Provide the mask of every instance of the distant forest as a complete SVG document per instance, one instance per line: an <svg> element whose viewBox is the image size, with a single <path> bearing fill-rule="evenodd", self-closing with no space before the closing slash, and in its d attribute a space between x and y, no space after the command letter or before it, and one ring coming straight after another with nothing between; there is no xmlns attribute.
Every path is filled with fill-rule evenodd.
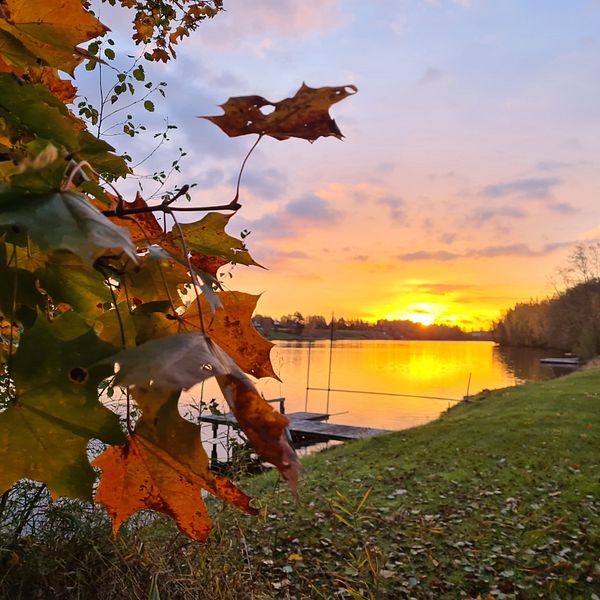
<svg viewBox="0 0 600 600"><path fill-rule="evenodd" d="M574 353L586 359L600 354L600 243L589 245L578 245L569 257L567 266L558 272L563 289L557 290L554 296L540 301L532 301L518 304L504 313L499 321L494 325L493 339L502 345L553 348Z"/></svg>
<svg viewBox="0 0 600 600"><path fill-rule="evenodd" d="M407 320L379 320L375 323L371 323L358 319L346 319L341 317L334 319L333 327L335 339L389 339L400 340L404 339L417 340L465 340L491 338L482 332L470 333L465 332L458 327L437 324L425 325ZM260 315L253 316L253 322L256 328L267 337L274 339L306 338L321 339L329 337L331 328L331 321L320 315L310 315L305 317L299 312L276 319L268 316Z"/></svg>

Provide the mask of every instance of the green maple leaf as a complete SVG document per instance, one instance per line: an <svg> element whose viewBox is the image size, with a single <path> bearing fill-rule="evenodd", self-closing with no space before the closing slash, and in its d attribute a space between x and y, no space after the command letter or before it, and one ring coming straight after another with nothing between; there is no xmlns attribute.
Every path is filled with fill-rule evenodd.
<svg viewBox="0 0 600 600"><path fill-rule="evenodd" d="M111 444L123 443L124 437L117 416L97 401L97 385L113 370L104 366L91 364L114 353L114 347L101 341L85 321L74 313L66 313L49 324L40 314L34 327L22 335L18 350L14 357L12 375L16 389L16 398L6 410L0 414L0 457L3 467L0 473L0 490L6 490L23 477L43 481L48 485L52 496L67 496L90 500L95 475L87 460L87 447L89 440L95 438Z"/></svg>
<svg viewBox="0 0 600 600"><path fill-rule="evenodd" d="M43 250L69 250L91 266L97 257L109 249L120 248L134 261L137 261L136 250L126 229L114 225L87 201L86 197L81 194L70 192L58 193L27 197L2 203L2 197L0 193L0 227L5 226L14 231L27 233L30 239Z"/></svg>
<svg viewBox="0 0 600 600"><path fill-rule="evenodd" d="M7 265L7 249L5 244L0 241L0 280L2 284L0 288L0 313L6 317L20 322L27 327L35 321L38 307L44 308L46 300L37 288L35 276L28 270Z"/></svg>
<svg viewBox="0 0 600 600"><path fill-rule="evenodd" d="M111 153L114 148L85 130L85 124L71 113L66 106L43 85L34 85L18 79L10 73L0 73L0 133L18 133L21 138L51 140L54 145L61 146L78 160L87 160L97 171L110 174L117 177L126 175L129 171L124 159ZM26 180L21 187L26 188ZM64 163L65 171L68 164Z"/></svg>
<svg viewBox="0 0 600 600"><path fill-rule="evenodd" d="M51 254L43 267L37 269L34 274L38 279L41 287L49 294L55 304L64 303L68 304L78 313L87 317L95 318L101 315L104 304L112 302L112 298L109 288L104 282L104 278L100 273L85 266L76 256L69 252L59 251Z"/></svg>
<svg viewBox="0 0 600 600"><path fill-rule="evenodd" d="M190 280L187 270L180 262L174 260L166 253L166 258L161 254L151 252L145 257L140 260L139 267L126 273L123 277L123 282L126 286L130 296L140 299L144 303L164 300L166 296L171 299L175 307L183 305L178 290L183 288Z"/></svg>
<svg viewBox="0 0 600 600"><path fill-rule="evenodd" d="M180 224L183 232L188 250L209 256L217 256L225 259L229 262L246 265L261 266L252 259L241 240L231 236L224 231L232 215L226 215L221 213L211 212L199 221L187 224ZM170 234L174 242L183 249L178 230L174 229Z"/></svg>

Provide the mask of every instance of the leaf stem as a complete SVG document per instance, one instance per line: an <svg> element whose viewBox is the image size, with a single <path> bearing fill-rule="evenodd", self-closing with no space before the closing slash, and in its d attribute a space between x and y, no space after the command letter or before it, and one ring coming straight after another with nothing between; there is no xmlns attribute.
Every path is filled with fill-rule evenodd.
<svg viewBox="0 0 600 600"><path fill-rule="evenodd" d="M241 180L244 169L248 160L262 138L264 134L260 133L257 139L248 152L242 163L238 177L236 187L236 193L234 198L231 203L232 207L234 205L240 208L241 206L239 203L239 196Z"/></svg>
<svg viewBox="0 0 600 600"><path fill-rule="evenodd" d="M194 269L190 260L190 252L186 242L184 233L179 223L174 214L170 212L174 209L168 206L164 211L169 213L173 219L181 240L181 242L188 266L190 272L190 276L195 289L196 297L195 299L197 304L200 324L202 333L206 336L206 332L202 308L198 291L201 287Z"/></svg>
<svg viewBox="0 0 600 600"><path fill-rule="evenodd" d="M84 166L86 166L93 170L89 162L84 160L78 163L72 168L70 172L67 180L63 186L61 186L61 191L67 191L73 183L75 176L81 171L82 171Z"/></svg>
<svg viewBox="0 0 600 600"><path fill-rule="evenodd" d="M14 338L15 317L17 301L18 281L18 259L16 249L16 244L13 244L13 251L10 258L7 262L7 266L11 264L14 258L14 264L15 272L13 284L13 292L11 302L11 313L9 339L9 348L6 367L9 384L8 393L8 398L14 402L16 399L16 393L14 386L10 386L10 381L12 381L13 354Z"/></svg>

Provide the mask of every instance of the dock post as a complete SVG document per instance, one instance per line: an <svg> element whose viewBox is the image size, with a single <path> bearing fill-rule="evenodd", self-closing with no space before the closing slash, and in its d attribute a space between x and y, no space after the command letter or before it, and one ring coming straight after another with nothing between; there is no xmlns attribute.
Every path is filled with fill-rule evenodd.
<svg viewBox="0 0 600 600"><path fill-rule="evenodd" d="M218 424L214 423L212 426L213 434L213 438L211 454L211 465L215 468L218 462L217 445Z"/></svg>

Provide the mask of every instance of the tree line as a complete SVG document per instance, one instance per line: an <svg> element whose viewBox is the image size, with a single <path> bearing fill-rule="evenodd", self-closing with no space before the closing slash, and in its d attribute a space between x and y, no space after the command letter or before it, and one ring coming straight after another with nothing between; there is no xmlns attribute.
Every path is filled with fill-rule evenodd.
<svg viewBox="0 0 600 600"><path fill-rule="evenodd" d="M558 349L574 353L584 358L588 358L600 354L600 243L578 245L568 258L567 266L558 270L561 287L556 286L555 294L551 297L538 301L519 303L505 312L493 328L493 339L502 345L538 347Z"/></svg>
<svg viewBox="0 0 600 600"><path fill-rule="evenodd" d="M457 326L451 326L440 324L425 325L408 320L379 320L373 323L360 319L337 318L333 317L333 331L338 335L342 332L353 332L366 338L387 339L440 340L460 340L473 339L473 335L464 331ZM309 315L305 317L299 312L282 316L278 319L268 316L258 314L253 317L253 323L260 332L269 337L281 333L298 337L327 337L331 328L332 319L327 320L323 315Z"/></svg>

